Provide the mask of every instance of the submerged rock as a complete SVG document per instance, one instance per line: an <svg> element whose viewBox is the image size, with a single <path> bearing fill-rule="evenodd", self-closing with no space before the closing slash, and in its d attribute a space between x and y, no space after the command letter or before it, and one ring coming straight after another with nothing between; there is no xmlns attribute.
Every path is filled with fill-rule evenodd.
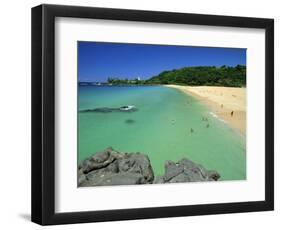
<svg viewBox="0 0 281 230"><path fill-rule="evenodd" d="M149 159L147 155L140 153L124 153L118 152L110 147L102 151L94 154L82 162L78 167L78 185L83 187L88 186L117 185L151 184L153 183L157 184L164 183L188 182L203 181L217 181L221 176L215 171L206 170L205 168L185 158L176 163L172 161L167 161L165 164L165 174L154 178L153 170Z"/></svg>
<svg viewBox="0 0 281 230"><path fill-rule="evenodd" d="M125 123L128 124L132 124L136 122L136 121L132 119L129 119L125 120Z"/></svg>

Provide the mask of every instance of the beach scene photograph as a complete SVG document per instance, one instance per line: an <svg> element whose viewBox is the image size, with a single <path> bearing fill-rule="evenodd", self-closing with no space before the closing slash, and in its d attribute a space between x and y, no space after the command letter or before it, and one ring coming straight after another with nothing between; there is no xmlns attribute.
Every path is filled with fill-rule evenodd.
<svg viewBox="0 0 281 230"><path fill-rule="evenodd" d="M142 185L179 183L201 183L205 182L216 183L228 181L246 180L246 161L247 157L246 148L246 101L247 97L246 76L246 48L210 47L146 44L116 43L88 41L77 41L77 90L78 94L77 123L78 146L77 151L77 187L101 186Z"/></svg>

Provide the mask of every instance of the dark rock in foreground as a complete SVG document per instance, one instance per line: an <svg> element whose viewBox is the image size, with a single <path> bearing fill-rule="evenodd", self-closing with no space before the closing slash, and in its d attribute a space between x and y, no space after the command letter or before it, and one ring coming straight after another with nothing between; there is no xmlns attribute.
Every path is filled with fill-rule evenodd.
<svg viewBox="0 0 281 230"><path fill-rule="evenodd" d="M78 178L78 186L88 186L111 185L122 185L145 184L151 184L154 179L154 175L148 156L144 154L136 153L122 153L115 151L111 148L107 148L106 150L97 153L83 161L81 165L79 165Z"/></svg>
<svg viewBox="0 0 281 230"><path fill-rule="evenodd" d="M82 162L78 168L78 186L82 187L91 186L114 185L125 185L161 183L191 182L204 181L217 181L221 176L215 171L210 171L199 165L187 159L183 159L176 163L168 160L165 165L165 174L154 179L154 174L148 156L141 153L123 153L115 151L110 147L103 151L96 153Z"/></svg>
<svg viewBox="0 0 281 230"><path fill-rule="evenodd" d="M167 183L188 182L210 181L217 181L220 177L220 175L215 171L210 171L205 169L205 168L198 164L196 164L189 160L184 158L185 159L180 160L179 162L175 163L171 161L167 161L165 164L165 175L161 176L155 178L154 183L158 184L161 183Z"/></svg>

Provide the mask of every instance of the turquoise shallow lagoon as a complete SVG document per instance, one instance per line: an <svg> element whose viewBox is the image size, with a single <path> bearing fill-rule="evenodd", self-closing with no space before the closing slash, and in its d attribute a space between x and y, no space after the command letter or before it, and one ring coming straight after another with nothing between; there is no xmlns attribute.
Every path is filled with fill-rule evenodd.
<svg viewBox="0 0 281 230"><path fill-rule="evenodd" d="M135 105L139 111L129 113L125 112L97 113L93 112L85 113L78 113L78 161L81 161L93 153L103 150L110 146L119 151L124 152L142 152L149 156L155 175L163 174L165 161L168 160L177 161L185 157L195 162L203 165L206 169L213 170L217 170L221 176L221 180L241 180L246 179L246 145L245 138L238 133L223 122L210 115L210 111L195 98L188 96L177 90L161 86L79 86L79 110L103 107L115 108L124 105ZM202 121L202 117L208 117L208 122ZM189 131L193 128L194 132ZM207 122L210 126L207 128Z"/></svg>

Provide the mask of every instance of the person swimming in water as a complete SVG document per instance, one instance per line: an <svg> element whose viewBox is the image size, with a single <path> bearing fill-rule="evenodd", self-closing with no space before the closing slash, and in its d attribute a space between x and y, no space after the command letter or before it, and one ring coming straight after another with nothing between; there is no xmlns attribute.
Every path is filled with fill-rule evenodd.
<svg viewBox="0 0 281 230"><path fill-rule="evenodd" d="M202 117L202 121L208 121L208 118L206 117Z"/></svg>

